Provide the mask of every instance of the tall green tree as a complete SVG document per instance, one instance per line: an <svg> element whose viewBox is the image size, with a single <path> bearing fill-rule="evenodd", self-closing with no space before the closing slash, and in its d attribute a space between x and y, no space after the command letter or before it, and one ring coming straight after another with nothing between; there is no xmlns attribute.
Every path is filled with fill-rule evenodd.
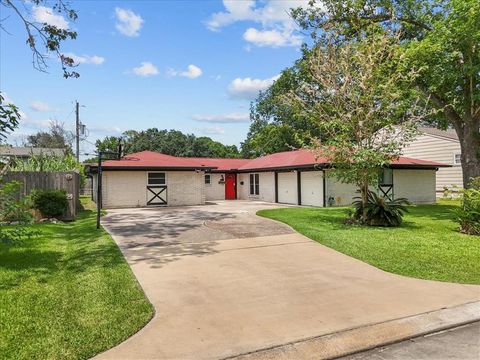
<svg viewBox="0 0 480 360"><path fill-rule="evenodd" d="M27 139L26 145L33 147L42 148L59 148L64 149L68 152L72 152L72 145L75 135L71 132L65 129L64 124L54 121L50 122L50 127L49 131L39 131L36 133L28 136Z"/></svg>
<svg viewBox="0 0 480 360"><path fill-rule="evenodd" d="M369 187L377 185L379 171L400 155L401 150L416 134L416 123L424 118L425 110L414 103L404 104L403 98L411 98L411 94L397 85L401 83L411 83L417 76L416 72L404 70L404 56L399 53L400 47L395 38L390 38L377 28L373 27L368 35L358 41L339 44L336 36L332 36L328 43L316 46L307 60L311 78L283 96L283 102L296 108L305 118L314 119L316 125L326 136L315 141L314 148L318 156L326 157L332 165L332 174L343 182L356 185L361 194L363 210L367 208L368 192Z"/></svg>
<svg viewBox="0 0 480 360"><path fill-rule="evenodd" d="M235 145L225 145L208 137L197 137L192 134L185 134L176 130L161 130L154 128L141 131L129 130L122 134L125 154L138 152L147 150L154 151L169 155L183 157L205 157L234 158L239 157L239 151ZM104 151L117 152L119 137L110 136L96 142L97 151ZM89 161L95 160L91 158Z"/></svg>
<svg viewBox="0 0 480 360"><path fill-rule="evenodd" d="M250 113L251 123L249 132L246 139L241 145L242 156L250 158L277 152L290 150L311 144L312 140L321 136L320 130L313 119L307 118L293 107L279 100L284 94L299 87L303 81L308 81L310 75L308 69L307 60L310 50L303 48L302 57L292 66L282 71L278 79L265 91L261 92L252 104Z"/></svg>
<svg viewBox="0 0 480 360"><path fill-rule="evenodd" d="M423 98L436 113L432 120L439 128L453 127L458 135L461 147L461 158L464 186L468 187L469 179L480 175L480 1L475 0L311 0L309 8L292 10L292 15L304 29L310 31L315 41L320 42L327 36L336 33L338 42L342 43L355 41L363 36L365 32L373 23L401 34L402 50L407 61L405 69L416 69L419 75L412 86L416 87Z"/></svg>

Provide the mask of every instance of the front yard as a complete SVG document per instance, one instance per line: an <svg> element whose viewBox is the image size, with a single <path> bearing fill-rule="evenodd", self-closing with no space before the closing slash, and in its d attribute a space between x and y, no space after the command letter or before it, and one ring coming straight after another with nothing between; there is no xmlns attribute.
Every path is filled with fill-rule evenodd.
<svg viewBox="0 0 480 360"><path fill-rule="evenodd" d="M452 201L434 205L411 206L404 220L404 226L397 228L379 228L345 225L346 208L293 208L262 210L256 214L286 223L302 234L324 245L389 272L418 278L472 284L480 284L480 237L458 233L458 224L454 222L456 203Z"/></svg>
<svg viewBox="0 0 480 360"><path fill-rule="evenodd" d="M2 359L86 359L117 344L139 330L153 315L153 307L146 298L114 241L105 231L95 230L95 212L85 209L76 222L61 224L42 224L32 225L41 233L36 237L14 246L0 245L0 354Z"/></svg>

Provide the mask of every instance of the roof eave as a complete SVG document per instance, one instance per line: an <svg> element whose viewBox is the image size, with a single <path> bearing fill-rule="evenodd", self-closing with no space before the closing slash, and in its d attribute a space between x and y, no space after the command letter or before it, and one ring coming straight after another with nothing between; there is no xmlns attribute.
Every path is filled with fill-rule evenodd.
<svg viewBox="0 0 480 360"><path fill-rule="evenodd" d="M314 164L298 165L284 166L266 167L252 168L238 169L239 174L240 173L253 172L258 172L279 171L290 171L300 169L320 169L324 168L327 164L322 163L320 164Z"/></svg>
<svg viewBox="0 0 480 360"><path fill-rule="evenodd" d="M210 171L216 168L214 167L207 167L199 166L195 167L173 166L116 166L102 165L102 171ZM98 165L93 166L89 166L89 171L92 173L96 173L98 170Z"/></svg>

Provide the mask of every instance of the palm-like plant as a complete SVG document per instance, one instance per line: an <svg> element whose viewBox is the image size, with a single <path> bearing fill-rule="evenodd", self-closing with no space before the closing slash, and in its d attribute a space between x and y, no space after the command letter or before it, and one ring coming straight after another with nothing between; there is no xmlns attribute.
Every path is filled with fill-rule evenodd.
<svg viewBox="0 0 480 360"><path fill-rule="evenodd" d="M402 224L402 218L405 213L409 211L406 205L409 205L409 201L405 198L396 199L391 201L383 197L379 196L374 192L368 190L368 201L364 208L361 198L356 197L357 200L353 202L354 210L353 215L354 219L370 226L382 226L389 227L398 226Z"/></svg>

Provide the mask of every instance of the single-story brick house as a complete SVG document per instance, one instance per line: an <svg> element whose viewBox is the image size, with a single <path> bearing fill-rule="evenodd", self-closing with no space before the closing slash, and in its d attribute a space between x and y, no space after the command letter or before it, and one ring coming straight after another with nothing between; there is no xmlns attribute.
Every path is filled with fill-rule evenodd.
<svg viewBox="0 0 480 360"><path fill-rule="evenodd" d="M331 171L327 159L317 158L310 150L297 150L277 153L253 159L182 158L149 151L145 151L127 155L119 160L107 160L102 163L102 204L104 208L158 206L200 205L208 201L228 199L259 200L270 202L324 207L350 204L357 194L355 186L342 183L328 173ZM394 198L406 197L413 203L435 203L435 194L436 172L440 167L449 166L440 163L404 157L401 157L384 170L380 177L379 193ZM97 166L91 165L89 170L93 177L94 195L97 185Z"/></svg>

